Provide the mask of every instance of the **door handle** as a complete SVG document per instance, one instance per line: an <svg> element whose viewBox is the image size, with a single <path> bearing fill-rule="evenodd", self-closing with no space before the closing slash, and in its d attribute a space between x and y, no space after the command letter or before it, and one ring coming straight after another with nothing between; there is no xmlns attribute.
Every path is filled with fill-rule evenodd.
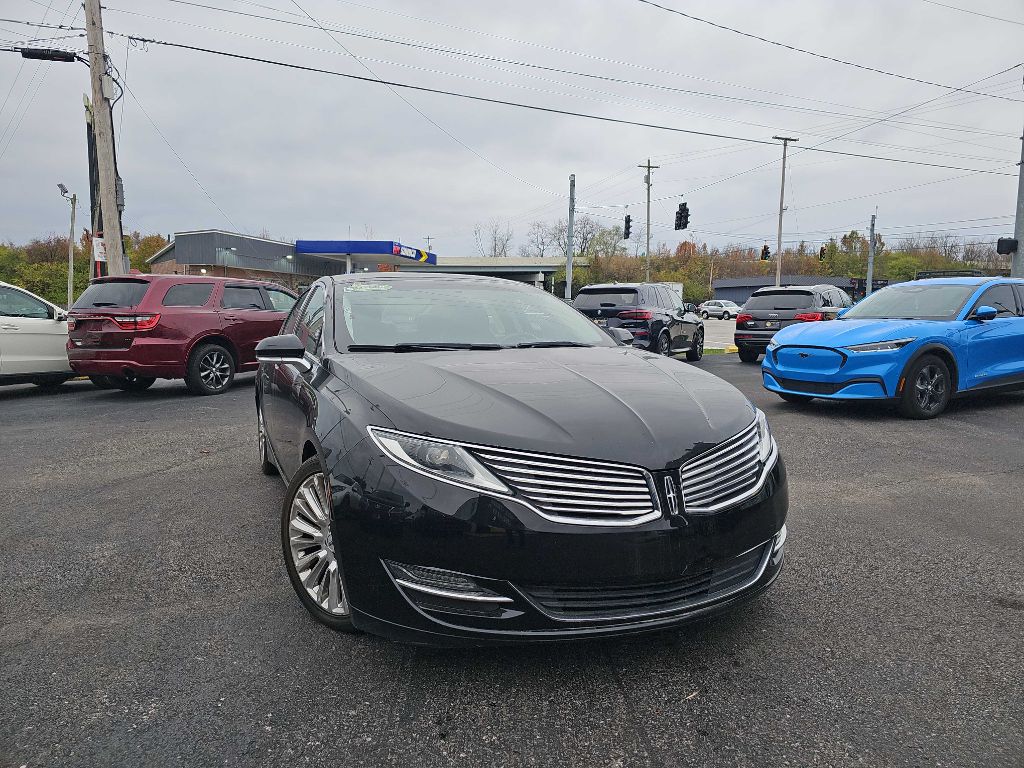
<svg viewBox="0 0 1024 768"><path fill-rule="evenodd" d="M0 324L0 329L5 330L15 331L19 330L19 326L10 324Z"/></svg>

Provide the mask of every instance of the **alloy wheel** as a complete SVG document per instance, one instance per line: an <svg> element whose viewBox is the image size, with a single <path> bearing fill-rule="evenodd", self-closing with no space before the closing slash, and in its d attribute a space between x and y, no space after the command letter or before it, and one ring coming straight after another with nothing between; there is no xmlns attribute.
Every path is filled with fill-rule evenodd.
<svg viewBox="0 0 1024 768"><path fill-rule="evenodd" d="M212 349L204 355L199 364L199 374L204 384L212 390L219 390L225 387L231 378L231 368L224 352L218 349Z"/></svg>
<svg viewBox="0 0 1024 768"><path fill-rule="evenodd" d="M669 355L671 351L671 340L667 334L663 333L659 337L657 345L657 353L663 355Z"/></svg>
<svg viewBox="0 0 1024 768"><path fill-rule="evenodd" d="M335 616L348 616L350 610L333 544L329 512L329 495L324 474L317 472L306 478L298 488L291 502L288 523L289 550L296 573L308 596L324 611Z"/></svg>
<svg viewBox="0 0 1024 768"><path fill-rule="evenodd" d="M946 378L944 373L936 364L925 365L919 372L915 384L915 396L920 407L925 413L930 413L941 407L946 391Z"/></svg>

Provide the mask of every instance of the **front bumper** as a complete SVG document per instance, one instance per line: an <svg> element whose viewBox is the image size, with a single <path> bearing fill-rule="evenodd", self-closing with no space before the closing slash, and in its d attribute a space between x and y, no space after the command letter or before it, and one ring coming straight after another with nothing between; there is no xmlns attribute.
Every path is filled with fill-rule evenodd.
<svg viewBox="0 0 1024 768"><path fill-rule="evenodd" d="M766 590L779 574L785 557L782 541L788 502L786 471L780 457L758 493L737 506L709 515L677 513L629 528L555 523L517 502L458 488L397 466L382 466L381 456L365 443L354 451L353 465L362 469L347 480L343 471L332 471L333 535L342 563L356 627L402 641L436 645L476 645L488 643L537 642L631 634L679 625L728 609ZM500 602L482 603L428 594L397 583L388 562L440 569L467 576L489 593L506 599ZM366 488L366 477L378 477L373 489Z"/></svg>
<svg viewBox="0 0 1024 768"><path fill-rule="evenodd" d="M910 352L905 350L882 352L855 353L848 350L782 345L766 351L762 366L763 386L770 391L841 400L871 400L890 399L898 396L900 379ZM829 362L812 362L828 355Z"/></svg>

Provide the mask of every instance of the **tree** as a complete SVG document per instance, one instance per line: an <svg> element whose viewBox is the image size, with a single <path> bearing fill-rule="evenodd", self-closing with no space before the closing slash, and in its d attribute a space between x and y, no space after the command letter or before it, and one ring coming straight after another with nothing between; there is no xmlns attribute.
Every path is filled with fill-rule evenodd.
<svg viewBox="0 0 1024 768"><path fill-rule="evenodd" d="M519 247L519 255L525 257L535 257L540 258L548 256L550 251L557 247L557 242L551 225L538 221L533 221L528 229L525 240Z"/></svg>
<svg viewBox="0 0 1024 768"><path fill-rule="evenodd" d="M474 233L477 249L482 256L491 257L506 257L510 255L510 249L513 238L513 231L509 225L498 220L492 220L485 231L479 222L474 229Z"/></svg>

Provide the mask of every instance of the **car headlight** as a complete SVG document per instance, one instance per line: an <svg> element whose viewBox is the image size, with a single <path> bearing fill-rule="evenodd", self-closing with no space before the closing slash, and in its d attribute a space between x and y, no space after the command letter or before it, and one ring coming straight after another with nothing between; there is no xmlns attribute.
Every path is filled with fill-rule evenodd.
<svg viewBox="0 0 1024 768"><path fill-rule="evenodd" d="M773 350L780 346L780 345L776 338L772 337L769 342L767 346L767 350Z"/></svg>
<svg viewBox="0 0 1024 768"><path fill-rule="evenodd" d="M510 490L478 461L463 448L453 443L414 436L369 426L369 434L379 448L388 456L406 467L424 474L464 485L504 494L511 494Z"/></svg>
<svg viewBox="0 0 1024 768"><path fill-rule="evenodd" d="M755 413L759 442L759 458L762 463L766 462L772 451L774 441L765 414L759 409L755 409Z"/></svg>
<svg viewBox="0 0 1024 768"><path fill-rule="evenodd" d="M905 338L896 340L854 345L846 347L849 351L856 352L868 352L893 351L901 349L917 339L913 338Z"/></svg>

